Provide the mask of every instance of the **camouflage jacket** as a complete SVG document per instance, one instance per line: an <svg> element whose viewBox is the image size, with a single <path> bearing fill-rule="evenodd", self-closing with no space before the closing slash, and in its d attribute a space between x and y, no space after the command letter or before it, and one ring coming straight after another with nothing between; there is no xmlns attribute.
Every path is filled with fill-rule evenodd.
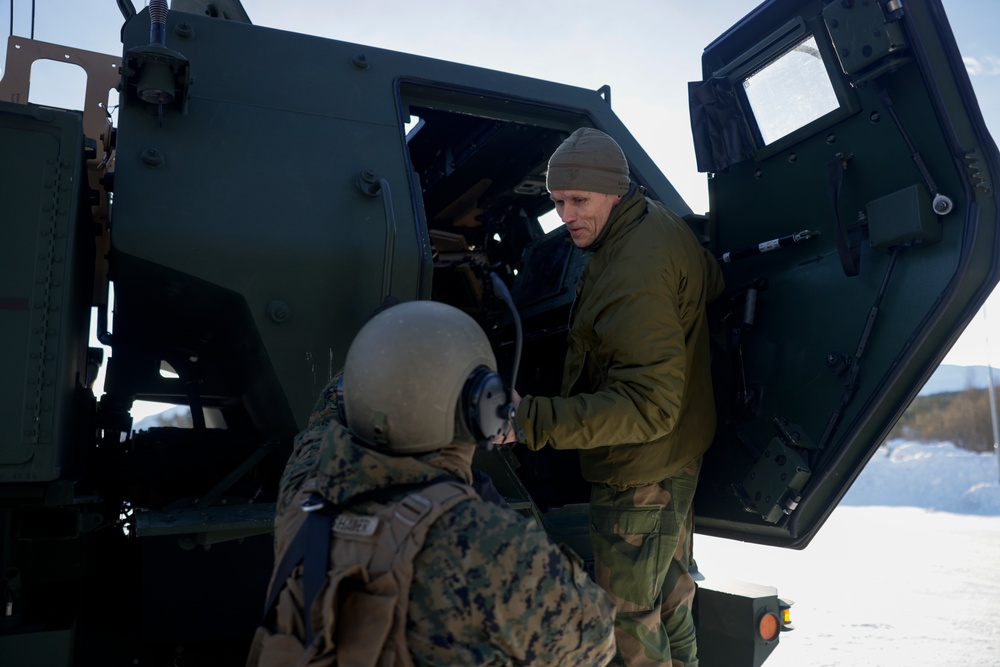
<svg viewBox="0 0 1000 667"><path fill-rule="evenodd" d="M526 444L531 448L579 449L582 472L587 481L605 483L620 489L662 481L705 452L714 436L716 414L710 373L709 332L706 306L723 292L724 283L718 262L704 250L686 223L663 205L645 197L642 190L633 186L589 248L591 253L579 283L571 317L561 397L523 397L516 418L526 435Z"/></svg>
<svg viewBox="0 0 1000 667"><path fill-rule="evenodd" d="M479 498L457 504L429 527L423 548L414 559L406 633L409 649L415 665L605 665L614 655L613 621L615 608L609 597L588 577L576 555L562 552L534 522ZM343 504L362 493L398 485L429 482L447 474L469 484L471 448L452 448L418 456L390 456L359 444L340 423L327 391L320 401L308 427L297 438L282 480L276 524L276 563L280 560L292 537L280 528L299 511L294 501L305 480L313 480L329 502ZM276 630L287 633L301 627L301 615L291 623L292 627ZM351 509L370 510L372 504L362 503ZM457 456L450 449L470 449ZM301 587L293 577L288 585Z"/></svg>

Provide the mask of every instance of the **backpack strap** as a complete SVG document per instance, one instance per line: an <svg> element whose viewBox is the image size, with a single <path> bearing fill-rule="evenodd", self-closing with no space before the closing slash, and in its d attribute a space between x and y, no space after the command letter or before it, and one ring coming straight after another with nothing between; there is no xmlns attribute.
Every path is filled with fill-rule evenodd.
<svg viewBox="0 0 1000 667"><path fill-rule="evenodd" d="M317 554L329 554L329 537L333 520L340 514L351 506L392 495L409 488L419 489L429 484L439 483L453 479L449 476L441 476L427 483L401 484L373 490L360 494L344 505L330 505L315 490L300 501L300 509L307 513L307 517L284 553L281 561L275 569L269 584L268 594L264 607L263 617L266 618L272 610L285 583L298 565L304 561L308 547L313 546L312 553ZM317 542L325 542L326 551L320 551L316 546ZM303 486L308 486L308 481Z"/></svg>
<svg viewBox="0 0 1000 667"><path fill-rule="evenodd" d="M373 578L391 572L396 588L394 609L390 627L384 627L385 639L381 647L361 646L354 642L344 641L344 637L352 637L362 633L350 631L350 619L345 619L345 626L336 630L340 637L338 657L346 664L355 664L352 654L356 651L370 655L373 650L381 650L382 660L378 664L392 664L398 667L412 667L412 662L406 642L406 625L409 603L409 593L413 576L413 561L422 549L430 526L442 515L461 502L479 497L470 486L451 479L409 494L391 507L366 569ZM337 641L332 628L327 628L326 644L331 645Z"/></svg>
<svg viewBox="0 0 1000 667"><path fill-rule="evenodd" d="M401 567L403 588L397 602L395 628L402 620L396 643L405 647L405 623L413 559L422 547L428 527L443 513L461 501L479 497L472 488L445 474L429 482L399 485L378 489L356 496L348 506L329 506L318 493L313 493L301 501L301 510L308 514L286 550L271 579L263 615L265 623L275 607L281 591L298 566L302 564L303 620L307 650L314 642L314 631L310 620L312 606L327 583L331 549L331 537L337 517L350 507L365 502L378 500L409 488L417 488L396 503L370 564L370 571L382 572Z"/></svg>
<svg viewBox="0 0 1000 667"><path fill-rule="evenodd" d="M401 558L413 559L422 546L428 529L434 521L456 504L466 499L478 497L470 486L454 481L445 481L434 484L420 491L416 491L401 499L396 505L386 534L383 538L383 544L391 543L397 545L395 549L379 550L371 564L371 570L376 571L387 571L390 563Z"/></svg>

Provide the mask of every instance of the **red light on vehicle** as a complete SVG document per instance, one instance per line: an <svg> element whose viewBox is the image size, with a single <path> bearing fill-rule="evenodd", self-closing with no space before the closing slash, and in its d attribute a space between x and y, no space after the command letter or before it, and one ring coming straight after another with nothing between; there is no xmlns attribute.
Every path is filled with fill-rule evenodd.
<svg viewBox="0 0 1000 667"><path fill-rule="evenodd" d="M761 638L766 642L774 641L778 636L781 624L778 616L773 612L767 612L761 616L758 625L758 631Z"/></svg>

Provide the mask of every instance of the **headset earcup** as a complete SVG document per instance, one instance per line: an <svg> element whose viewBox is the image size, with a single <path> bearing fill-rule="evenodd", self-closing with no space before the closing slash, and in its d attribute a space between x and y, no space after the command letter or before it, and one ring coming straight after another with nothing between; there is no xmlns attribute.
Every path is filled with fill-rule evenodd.
<svg viewBox="0 0 1000 667"><path fill-rule="evenodd" d="M343 424L347 424L345 404L344 401L344 375L341 371L336 378L336 382L334 392L334 399L338 420Z"/></svg>
<svg viewBox="0 0 1000 667"><path fill-rule="evenodd" d="M508 403L503 381L499 375L482 365L470 375L463 388L463 405L462 414L466 428L479 443L488 443L503 433L507 422L501 409Z"/></svg>

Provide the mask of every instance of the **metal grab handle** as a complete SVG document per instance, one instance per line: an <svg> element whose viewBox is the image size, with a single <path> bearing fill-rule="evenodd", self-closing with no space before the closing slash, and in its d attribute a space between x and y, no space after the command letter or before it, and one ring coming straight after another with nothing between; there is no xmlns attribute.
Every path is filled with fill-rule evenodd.
<svg viewBox="0 0 1000 667"><path fill-rule="evenodd" d="M394 258L394 244L396 232L396 223L391 198L391 189L388 181L384 178L376 176L373 170L363 170L359 180L359 186L364 193L372 197L381 195L385 212L386 230L386 235L384 251L382 287L380 303L384 303L391 290L392 266Z"/></svg>

